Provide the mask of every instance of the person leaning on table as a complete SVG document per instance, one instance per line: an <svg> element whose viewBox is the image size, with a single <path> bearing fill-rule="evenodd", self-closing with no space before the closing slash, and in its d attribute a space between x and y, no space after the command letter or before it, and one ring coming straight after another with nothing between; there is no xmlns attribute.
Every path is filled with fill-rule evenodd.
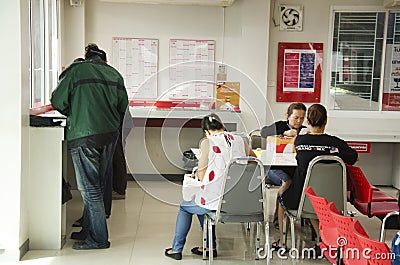
<svg viewBox="0 0 400 265"><path fill-rule="evenodd" d="M298 102L294 102L289 105L286 112L286 121L278 121L268 126L263 127L261 130L261 137L267 138L269 136L277 135L290 137L294 137L298 135L302 129L307 128L303 124L306 112L306 106L302 103ZM267 178L273 182L276 185L280 186L278 193L282 193L290 186L291 180L293 176L295 171L295 167L291 166L280 166L276 167L272 166L266 173ZM276 200L276 209L274 215L274 226L278 228L278 200Z"/></svg>
<svg viewBox="0 0 400 265"><path fill-rule="evenodd" d="M66 130L67 147L70 151L76 174L77 185L83 199L84 209L81 234L82 240L74 243L72 248L77 250L109 248L108 233L106 219L105 198L104 191L109 189L111 194L111 183L112 159L118 134L128 103L128 99L123 78L118 71L106 63L106 53L95 44L89 44L85 49L85 61L71 65L61 76L58 84L51 97L51 102L54 108L67 117Z"/></svg>
<svg viewBox="0 0 400 265"><path fill-rule="evenodd" d="M203 230L204 214L218 209L219 200L221 195L225 169L232 158L236 157L249 155L255 157L257 157L241 136L235 136L228 132L226 132L223 124L215 114L210 114L202 119L201 126L207 138L200 142L200 154L197 173L196 173L199 180L203 185L197 192L191 201L182 201L177 217L175 233L171 248L165 249L165 255L173 259L182 260L182 252L192 221L192 216L197 214L201 228ZM195 247L190 251L197 255L203 255L203 249L200 247ZM213 229L213 247L216 248L215 229ZM213 256L217 256L217 251L213 248Z"/></svg>
<svg viewBox="0 0 400 265"><path fill-rule="evenodd" d="M307 123L309 127L309 133L302 135L298 135L295 140L297 167L293 180L289 188L281 194L280 192L278 195L280 204L278 210L279 229L280 235L279 240L275 242L270 246L277 251L281 248L282 238L282 225L284 214L284 209L289 209L293 210L298 208L303 187L307 172L307 169L310 161L314 158L321 155L332 155L340 157L346 164L354 164L358 159L358 153L353 149L343 140L335 136L325 134L325 127L327 123L327 112L324 106L320 104L314 104L308 108L307 115ZM316 232L318 230L317 220L311 218L311 222Z"/></svg>

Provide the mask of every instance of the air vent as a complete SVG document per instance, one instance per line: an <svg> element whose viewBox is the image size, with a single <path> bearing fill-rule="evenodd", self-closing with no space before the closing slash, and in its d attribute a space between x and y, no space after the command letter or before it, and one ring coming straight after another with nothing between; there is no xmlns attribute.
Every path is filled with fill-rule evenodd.
<svg viewBox="0 0 400 265"><path fill-rule="evenodd" d="M280 30L283 31L302 31L303 10L302 6L281 5L280 8Z"/></svg>

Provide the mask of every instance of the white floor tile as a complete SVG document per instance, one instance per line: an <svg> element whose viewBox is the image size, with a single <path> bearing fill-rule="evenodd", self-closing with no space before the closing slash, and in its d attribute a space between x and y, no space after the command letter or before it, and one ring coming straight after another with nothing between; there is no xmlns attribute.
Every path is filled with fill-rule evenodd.
<svg viewBox="0 0 400 265"><path fill-rule="evenodd" d="M127 190L126 199L113 201L112 215L108 220L108 226L111 244L111 249L101 250L77 251L71 248L74 241L69 238L71 231L79 231L81 228L71 228L72 223L82 215L82 201L78 191L73 191L73 200L68 202L67 223L67 240L62 250L33 250L28 252L20 263L30 265L60 265L75 264L79 265L94 264L99 265L106 264L129 265L138 264L142 265L153 264L176 264L178 262L164 256L164 249L170 246L174 235L176 218L178 210L178 204L181 199L181 190L179 184L171 182L148 181L139 183L129 181ZM217 242L218 256L214 261L215 265L222 264L266 264L266 260L255 260L254 245L254 224L251 231L247 231L247 226L243 224L217 224ZM189 233L183 254L183 260L178 264L206 264L200 257L191 254L190 249L195 246L201 246L201 230L197 218L193 218L192 228ZM371 237L378 238L380 230L380 220L376 218L369 218L357 213L355 217L360 221ZM310 242L310 229L306 227L301 228L298 224L298 229L303 232L297 238L297 244L310 248L316 242ZM271 223L273 217L277 189L273 188L268 191L269 200L268 207L268 214ZM311 265L316 264L330 264L326 259L298 259L297 264ZM270 264L292 265L291 260L278 259L275 252ZM270 224L270 231L269 242L275 241L278 237L278 231ZM380 188L395 197L397 190L389 188ZM396 231L388 230L386 238L389 243ZM262 246L264 243L264 234L262 230ZM349 203L349 211L355 209Z"/></svg>

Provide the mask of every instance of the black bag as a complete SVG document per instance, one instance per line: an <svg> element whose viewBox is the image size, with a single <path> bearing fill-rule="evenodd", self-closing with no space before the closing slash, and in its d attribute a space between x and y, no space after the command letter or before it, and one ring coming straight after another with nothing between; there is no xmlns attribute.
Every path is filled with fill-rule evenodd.
<svg viewBox="0 0 400 265"><path fill-rule="evenodd" d="M68 201L72 199L71 186L68 182L67 183L63 177L62 180L62 204L63 204Z"/></svg>
<svg viewBox="0 0 400 265"><path fill-rule="evenodd" d="M30 115L30 126L37 127L45 127L60 126L62 122L63 121L57 121L55 122L52 117L44 117L40 116Z"/></svg>
<svg viewBox="0 0 400 265"><path fill-rule="evenodd" d="M196 167L198 164L198 160L195 155L191 150L188 150L183 152L183 157L182 159L184 163L184 169L187 171L192 171L194 167Z"/></svg>

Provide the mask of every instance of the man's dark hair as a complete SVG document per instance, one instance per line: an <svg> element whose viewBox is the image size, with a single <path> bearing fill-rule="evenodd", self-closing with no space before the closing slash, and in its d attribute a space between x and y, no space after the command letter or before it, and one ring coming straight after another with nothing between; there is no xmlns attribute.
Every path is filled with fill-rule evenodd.
<svg viewBox="0 0 400 265"><path fill-rule="evenodd" d="M97 45L93 43L89 43L85 48L85 58L86 60L95 55L99 56L104 62L107 62L107 57L105 51L99 49Z"/></svg>

